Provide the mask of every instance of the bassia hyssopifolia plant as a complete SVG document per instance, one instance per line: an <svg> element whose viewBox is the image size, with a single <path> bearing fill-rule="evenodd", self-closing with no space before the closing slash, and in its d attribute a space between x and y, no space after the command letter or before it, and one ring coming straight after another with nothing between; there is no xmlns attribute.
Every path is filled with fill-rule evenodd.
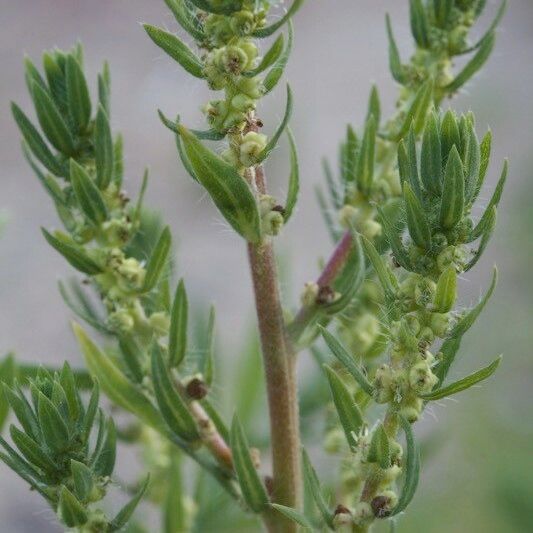
<svg viewBox="0 0 533 533"><path fill-rule="evenodd" d="M287 85L285 110L278 125L257 113L261 100L279 85L295 39L292 19L304 0L293 0L284 11L264 0L165 0L180 27L178 34L145 23L147 37L190 74L206 83L216 96L201 106L208 126L197 130L159 111L160 118L175 138L179 160L192 179L205 190L224 219L246 244L254 294L270 421L269 439L270 460L261 465L259 449L250 447L248 429L236 413L230 423L218 407L212 385L225 386L215 367L215 310L205 316L202 349L192 349L192 316L183 279L173 286L171 231L142 203L149 176L145 173L137 201L125 195L121 136L114 134L110 122L110 72L105 64L93 99L83 69L82 46L44 53L42 72L26 58L25 75L37 122L12 103L13 116L21 132L24 155L55 206L63 230L42 230L45 239L83 278L59 285L66 304L85 325L73 324L88 371L33 367L6 357L0 370L5 389L0 414L3 423L11 410L20 423L9 427L12 444L1 438L1 459L46 499L64 527L84 532L107 532L129 527L131 531L154 531L154 524L145 524L133 513L142 498L161 509L161 531L254 531L291 532L296 530L367 532L380 520L394 522L414 498L420 472L420 454L413 428L427 404L464 390L492 375L501 359L455 382L446 379L463 339L493 292L497 275L482 300L470 310L457 309L458 279L478 262L495 227L497 210L507 174L507 164L479 220L472 213L488 172L492 139L490 131L480 139L473 114L459 115L440 106L473 78L489 57L506 3L502 4L485 34L476 42L469 32L484 11L485 0L411 0L408 5L415 49L409 61L403 63L387 16L390 70L400 89L394 116L384 119L377 87L372 88L365 123L360 129L349 125L340 149L338 174L325 161L326 189L317 188L318 201L335 246L316 281L305 284L298 307L283 310L273 244L294 213L300 184L296 144L289 127L294 94ZM310 413L326 420L322 442L304 442L338 457L338 479L321 483L300 438L301 419ZM145 476L132 488L113 475L117 441L140 448ZM286 197L277 198L268 192L266 176L269 155L286 138L290 156ZM297 354L308 348L322 367L319 379L297 391ZM124 507L113 514L107 493L120 489L134 492ZM120 416L118 424L98 406L100 389ZM234 386L236 395L243 394L256 369L248 361L250 375ZM93 341L85 326L100 334L102 342ZM213 141L223 145L222 151L207 146Z"/></svg>

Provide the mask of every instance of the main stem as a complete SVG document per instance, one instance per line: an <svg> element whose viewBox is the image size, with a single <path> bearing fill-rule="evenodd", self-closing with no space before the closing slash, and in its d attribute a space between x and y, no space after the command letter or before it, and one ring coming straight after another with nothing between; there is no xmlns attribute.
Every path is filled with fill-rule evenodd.
<svg viewBox="0 0 533 533"><path fill-rule="evenodd" d="M258 244L248 243L248 254L253 284L267 390L270 420L270 428L273 472L271 490L271 498L273 502L295 508L300 508L302 498L300 456L300 441L295 358L287 338L283 317L276 264L271 240L266 240ZM277 533L296 533L297 525L276 511L269 511L264 519L269 531ZM255 186L260 194L265 194L266 189L263 170L260 166L255 169Z"/></svg>

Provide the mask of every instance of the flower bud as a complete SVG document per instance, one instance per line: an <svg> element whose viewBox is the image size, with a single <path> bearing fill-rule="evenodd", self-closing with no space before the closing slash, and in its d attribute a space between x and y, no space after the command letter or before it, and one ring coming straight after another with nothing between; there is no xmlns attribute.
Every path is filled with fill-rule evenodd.
<svg viewBox="0 0 533 533"><path fill-rule="evenodd" d="M419 394L422 394L430 392L438 380L431 370L429 366L426 362L421 362L414 365L409 372L409 383L412 389Z"/></svg>
<svg viewBox="0 0 533 533"><path fill-rule="evenodd" d="M430 326L432 330L436 337L443 338L449 330L450 322L450 315L447 313L432 313L431 315Z"/></svg>
<svg viewBox="0 0 533 533"><path fill-rule="evenodd" d="M107 322L109 326L113 331L118 332L123 334L132 331L135 323L133 318L128 310L124 309L120 309L108 315Z"/></svg>
<svg viewBox="0 0 533 533"><path fill-rule="evenodd" d="M254 165L257 157L265 147L267 143L267 139L266 135L254 132L247 132L244 136L240 145L240 161L246 168Z"/></svg>
<svg viewBox="0 0 533 533"><path fill-rule="evenodd" d="M307 307L311 307L316 303L316 299L319 291L319 287L317 283L313 282L307 282L304 286L300 299L302 306Z"/></svg>
<svg viewBox="0 0 533 533"><path fill-rule="evenodd" d="M160 337L168 334L169 329L170 325L170 319L169 315L165 312L156 312L149 316L149 324L153 329L156 336Z"/></svg>
<svg viewBox="0 0 533 533"><path fill-rule="evenodd" d="M398 501L398 497L393 491L387 490L376 496L371 502L371 506L373 513L376 518L385 518L390 515L390 514L396 505Z"/></svg>

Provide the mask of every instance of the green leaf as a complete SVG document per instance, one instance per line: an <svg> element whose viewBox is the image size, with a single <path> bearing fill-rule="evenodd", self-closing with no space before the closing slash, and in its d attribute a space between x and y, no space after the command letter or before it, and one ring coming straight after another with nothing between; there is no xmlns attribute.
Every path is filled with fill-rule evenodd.
<svg viewBox="0 0 533 533"><path fill-rule="evenodd" d="M82 425L82 432L83 438L85 442L89 439L90 434L95 418L96 414L98 410L99 398L99 386L98 381L94 381L94 383L88 405L83 418Z"/></svg>
<svg viewBox="0 0 533 533"><path fill-rule="evenodd" d="M13 101L11 105L12 114L27 145L35 156L51 173L58 176L63 175L63 170L61 166L58 162L37 130L23 112Z"/></svg>
<svg viewBox="0 0 533 533"><path fill-rule="evenodd" d="M471 242L485 233L486 229L490 224L489 223L493 217L492 212L494 208L498 207L508 174L508 160L505 160L500 178L497 184L493 194L481 218L472 231L469 240Z"/></svg>
<svg viewBox="0 0 533 533"><path fill-rule="evenodd" d="M104 108L100 105L96 116L94 136L95 154L95 161L97 182L100 189L105 190L112 180L115 163L114 158L114 149L112 135L108 118Z"/></svg>
<svg viewBox="0 0 533 533"><path fill-rule="evenodd" d="M93 475L91 469L81 462L71 459L70 462L70 467L74 485L74 488L77 498L82 501L86 501L89 497L94 486Z"/></svg>
<svg viewBox="0 0 533 533"><path fill-rule="evenodd" d="M29 436L12 425L9 427L12 440L20 452L29 463L42 470L45 472L54 472L57 468L54 462L44 450Z"/></svg>
<svg viewBox="0 0 533 533"><path fill-rule="evenodd" d="M285 223L288 222L295 208L300 188L299 181L299 166L296 145L291 129L287 127L287 135L289 140L290 158L290 171L288 189L283 214Z"/></svg>
<svg viewBox="0 0 533 533"><path fill-rule="evenodd" d="M480 242L478 248L475 252L473 257L470 261L465 267L465 271L472 269L478 261L485 249L491 237L495 227L496 223L497 213L497 209L494 205L490 210L488 216L481 220L484 222L483 231Z"/></svg>
<svg viewBox="0 0 533 533"><path fill-rule="evenodd" d="M482 140L480 144L480 166L478 179L476 185L474 192L470 201L472 205L473 204L480 192L484 182L487 172L489 166L492 147L492 133L489 129L485 135Z"/></svg>
<svg viewBox="0 0 533 533"><path fill-rule="evenodd" d="M373 388L364 373L363 369L356 364L353 358L337 339L329 332L321 326L318 327L326 343L335 357L340 361L357 382L363 391L372 396L373 392Z"/></svg>
<svg viewBox="0 0 533 533"><path fill-rule="evenodd" d="M102 196L98 188L83 167L78 164L74 159L70 159L70 178L73 190L79 205L84 214L96 225L101 223L106 220L108 215L106 205Z"/></svg>
<svg viewBox="0 0 533 533"><path fill-rule="evenodd" d="M453 308L457 295L457 272L453 266L450 266L442 272L438 280L434 301L434 307L437 312L442 313L447 313Z"/></svg>
<svg viewBox="0 0 533 533"><path fill-rule="evenodd" d="M32 95L38 119L42 129L48 139L53 146L65 155L73 155L75 151L74 141L66 123L49 94L34 82L33 86Z"/></svg>
<svg viewBox="0 0 533 533"><path fill-rule="evenodd" d="M323 519L331 530L333 527L333 513L330 511L323 494L319 479L307 453L303 447L302 449L302 455L304 479L305 479L307 486L316 504Z"/></svg>
<svg viewBox="0 0 533 533"><path fill-rule="evenodd" d="M442 153L444 158L448 158L451 151L454 145L458 151L461 147L461 138L457 118L454 112L449 108L444 115L441 125L441 139Z"/></svg>
<svg viewBox="0 0 533 533"><path fill-rule="evenodd" d="M214 379L215 365L215 331L216 311L214 306L212 305L209 312L207 327L205 338L205 347L203 351L203 355L200 362L201 364L201 371L204 377L205 382L208 386L212 385Z"/></svg>
<svg viewBox="0 0 533 533"><path fill-rule="evenodd" d="M181 438L186 441L193 441L199 438L198 430L194 419L186 403L174 384L173 379L169 370L165 364L159 346L155 343L152 353L152 376L156 400L161 413L170 430Z"/></svg>
<svg viewBox="0 0 533 533"><path fill-rule="evenodd" d="M448 337L444 342L440 349L442 353L441 361L434 371L439 380L439 386L443 382L447 375L451 366L455 360L455 356L459 348L463 336L470 328L478 317L492 295L497 282L497 270L494 268L491 284L488 290L480 302L461 317L453 328Z"/></svg>
<svg viewBox="0 0 533 533"><path fill-rule="evenodd" d="M15 378L15 372L16 370L14 356L9 354L0 361L0 384L10 387L12 386ZM9 403L4 393L0 390L0 433L1 433L9 412Z"/></svg>
<svg viewBox="0 0 533 533"><path fill-rule="evenodd" d="M326 373L337 413L342 426L344 430L347 441L351 447L355 446L357 442L357 437L363 425L363 420L361 412L356 403L353 395L331 367L324 365L324 369Z"/></svg>
<svg viewBox="0 0 533 533"><path fill-rule="evenodd" d="M489 39L494 34L496 29L504 15L506 10L507 4L507 0L503 0L501 3L496 15L495 18L486 32L473 46L469 47L461 52L463 54L469 53L481 47L487 39ZM482 6L485 2L479 2L479 5Z"/></svg>
<svg viewBox="0 0 533 533"><path fill-rule="evenodd" d="M146 268L146 273L144 283L142 288L142 292L149 292L157 285L164 270L168 263L168 258L171 247L171 235L169 227L167 225L163 230L152 252Z"/></svg>
<svg viewBox="0 0 533 533"><path fill-rule="evenodd" d="M117 433L113 419L109 417L106 422L105 440L103 442L101 449L96 457L94 458L92 466L95 474L103 477L110 476L113 472L115 464L116 456Z"/></svg>
<svg viewBox="0 0 533 533"><path fill-rule="evenodd" d="M444 87L445 91L452 93L457 91L469 81L482 67L488 59L494 47L495 41L495 34L493 32L486 36L483 42L478 49L475 55L467 64L455 78L454 80Z"/></svg>
<svg viewBox="0 0 533 533"><path fill-rule="evenodd" d="M284 38L283 34L280 34L262 58L258 65L254 68L250 70L243 73L244 77L254 77L264 71L276 62L279 58L284 49Z"/></svg>
<svg viewBox="0 0 533 533"><path fill-rule="evenodd" d="M413 192L408 182L404 182L403 188L407 225L409 233L415 244L428 252L431 248L432 244L431 230L428 218L419 200Z"/></svg>
<svg viewBox="0 0 533 533"><path fill-rule="evenodd" d="M374 173L375 155L376 129L376 120L372 114L366 124L363 138L357 161L356 174L356 180L359 188L364 194L368 195L372 185Z"/></svg>
<svg viewBox="0 0 533 533"><path fill-rule="evenodd" d="M269 503L269 499L264 485L256 469L251 456L248 443L243 429L236 415L234 415L230 432L230 442L235 471L241 488L243 499L253 512L259 513L263 511Z"/></svg>
<svg viewBox="0 0 533 533"><path fill-rule="evenodd" d="M378 463L381 469L386 469L390 467L390 445L388 437L382 424L380 423L373 432L367 455L367 461L373 463Z"/></svg>
<svg viewBox="0 0 533 533"><path fill-rule="evenodd" d="M130 376L135 382L140 384L143 380L145 376L145 373L143 369L143 361L145 354L144 350L139 345L135 339L134 335L125 334L119 336L119 346L123 356L124 363L130 372Z"/></svg>
<svg viewBox="0 0 533 533"><path fill-rule="evenodd" d="M52 55L46 51L43 55L43 66L53 100L61 111L67 111L67 105L66 82L63 69L60 67L59 54L55 53ZM30 94L34 92L30 89Z"/></svg>
<svg viewBox="0 0 533 533"><path fill-rule="evenodd" d="M55 237L42 227L42 233L49 244L54 248L75 268L81 272L91 276L101 273L104 270L94 261L90 257L86 255L82 248L75 245L71 244L60 238Z"/></svg>
<svg viewBox="0 0 533 533"><path fill-rule="evenodd" d="M286 106L283 118L275 133L274 133L265 147L254 159L254 165L258 165L268 158L271 153L276 147L279 140L285 129L288 125L292 113L293 101L292 92L289 85L287 85L287 95Z"/></svg>
<svg viewBox="0 0 533 533"><path fill-rule="evenodd" d="M65 394L65 398L67 403L70 420L74 421L78 421L82 408L82 403L77 388L74 375L69 364L65 361L60 374L59 378L61 386Z"/></svg>
<svg viewBox="0 0 533 533"><path fill-rule="evenodd" d="M25 75L25 79L28 90L31 94L32 90L32 86L34 82L41 86L43 89L48 90L45 82L41 75L33 63L28 56L25 56L24 59Z"/></svg>
<svg viewBox="0 0 533 533"><path fill-rule="evenodd" d="M387 299L392 300L398 288L398 284L396 278L371 241L364 236L361 236L361 241L367 257L372 265L377 276L385 292Z"/></svg>
<svg viewBox="0 0 533 533"><path fill-rule="evenodd" d="M123 159L123 136L119 133L116 137L115 142L113 148L113 155L114 163L112 179L115 184L119 187L122 183L124 170Z"/></svg>
<svg viewBox="0 0 533 533"><path fill-rule="evenodd" d="M43 393L38 392L38 418L40 427L42 431L43 437L48 447L54 452L59 453L65 451L69 444L69 433L68 428L63 419L60 413L56 407Z"/></svg>
<svg viewBox="0 0 533 533"><path fill-rule="evenodd" d="M145 481L135 495L119 512L111 522L109 527L109 531L112 532L121 530L128 522L133 514L137 506L144 495L149 484L150 476L148 475Z"/></svg>
<svg viewBox="0 0 533 533"><path fill-rule="evenodd" d="M83 72L78 62L73 55L68 55L66 63L66 81L67 99L69 114L78 133L83 132L88 125L91 115L91 102L87 83Z"/></svg>
<svg viewBox="0 0 533 533"><path fill-rule="evenodd" d="M351 125L348 125L346 131L346 141L341 147L341 175L346 184L356 182L358 156L360 152L358 144L357 136ZM362 162L362 171L364 171L364 162ZM347 192L349 190L347 186Z"/></svg>
<svg viewBox="0 0 533 533"><path fill-rule="evenodd" d="M169 357L169 363L170 367L178 367L183 360L185 356L187 345L188 304L187 296L183 279L178 284L173 303L171 314L168 349Z"/></svg>
<svg viewBox="0 0 533 533"><path fill-rule="evenodd" d="M468 126L465 150L463 158L464 163L465 183L465 195L468 202L472 199L479 181L479 177L481 160L481 154L479 142L472 122L468 122Z"/></svg>
<svg viewBox="0 0 533 533"><path fill-rule="evenodd" d="M313 530L315 529L311 520L307 518L304 514L292 508L278 504L273 503L269 505L297 524L301 526L306 529Z"/></svg>
<svg viewBox="0 0 533 533"><path fill-rule="evenodd" d="M404 84L406 80L405 73L401 61L399 53L392 30L390 18L389 14L386 14L386 21L387 33L389 44L389 67L392 75L395 80L400 84Z"/></svg>
<svg viewBox="0 0 533 533"><path fill-rule="evenodd" d="M453 8L454 6L454 0L433 0L434 10L437 26L441 28L445 28L447 24Z"/></svg>
<svg viewBox="0 0 533 533"><path fill-rule="evenodd" d="M298 10L303 4L305 0L294 0L291 6L287 11L284 16L280 18L274 23L268 26L261 28L255 30L252 34L253 37L264 38L269 36L276 32L280 28L286 23L290 21L291 18Z"/></svg>
<svg viewBox="0 0 533 533"><path fill-rule="evenodd" d="M182 0L165 0L166 5L172 12L176 20L181 26L187 32L198 41L203 41L206 37L199 24L194 20L186 6L185 2Z"/></svg>
<svg viewBox="0 0 533 533"><path fill-rule="evenodd" d="M442 227L446 229L452 228L462 220L465 204L465 180L462 163L457 148L453 146L446 165L440 209L439 220Z"/></svg>
<svg viewBox="0 0 533 533"><path fill-rule="evenodd" d="M189 73L198 78L204 78L203 65L189 47L180 40L177 36L166 31L148 24L143 25L145 30L154 43L164 51L184 68Z"/></svg>
<svg viewBox="0 0 533 533"><path fill-rule="evenodd" d="M487 366L478 371L473 373L466 377L451 384L426 394L421 395L422 398L427 401L435 401L465 390L482 381L490 377L496 370L501 362L502 356L499 356L497 359Z"/></svg>
<svg viewBox="0 0 533 533"><path fill-rule="evenodd" d="M163 529L164 533L176 533L187 530L187 514L185 508L186 495L184 491L181 467L179 457L176 453L172 453L170 460L170 467L168 473L168 488L166 491L166 496L163 507Z"/></svg>
<svg viewBox="0 0 533 533"><path fill-rule="evenodd" d="M399 421L406 436L406 456L404 469L405 473L405 477L402 491L396 506L392 511L391 516L396 515L404 510L410 503L416 491L418 485L420 468L420 453L412 431L411 425L403 416L399 416Z"/></svg>
<svg viewBox="0 0 533 533"><path fill-rule="evenodd" d="M403 244L400 231L395 227L381 206L377 206L379 220L383 227L384 233L387 239L395 259L402 267L408 270L410 269L410 260L406 250Z"/></svg>
<svg viewBox="0 0 533 533"><path fill-rule="evenodd" d="M379 94L378 90L376 85L373 85L370 93L368 105L368 110L365 122L366 124L372 115L373 116L377 127L379 126L381 118L381 106Z"/></svg>
<svg viewBox="0 0 533 533"><path fill-rule="evenodd" d="M74 495L69 491L67 487L63 485L61 488L59 495L59 499L57 511L59 519L69 528L72 528L84 525L88 520L88 514L84 507Z"/></svg>
<svg viewBox="0 0 533 533"><path fill-rule="evenodd" d="M405 118L401 124L397 134L392 139L398 141L405 136L411 127L412 127L417 135L423 130L428 112L433 101L434 84L432 79L429 79L421 85L415 93L409 106L405 114Z"/></svg>
<svg viewBox="0 0 533 533"><path fill-rule="evenodd" d="M191 168L195 175L210 195L218 209L231 226L242 236L250 242L259 242L261 237L261 226L257 202L249 186L233 166L227 163L218 156L203 146L201 142L187 129L180 125L179 130L185 153L190 163Z"/></svg>
<svg viewBox="0 0 533 533"><path fill-rule="evenodd" d="M422 48L428 48L429 44L428 32L430 31L425 8L421 0L410 0L410 15L411 31L418 46Z"/></svg>
<svg viewBox="0 0 533 533"><path fill-rule="evenodd" d="M429 118L423 134L420 158L421 161L420 166L421 180L426 190L434 195L440 195L442 184L442 156L438 122L436 114L432 113Z"/></svg>
<svg viewBox="0 0 533 533"><path fill-rule="evenodd" d="M292 22L289 22L288 40L285 48L279 56L263 80L264 94L267 94L273 90L277 85L283 74L291 53L293 45L293 41L294 35Z"/></svg>
<svg viewBox="0 0 533 533"><path fill-rule="evenodd" d="M219 14L226 15L230 15L235 12L241 10L243 5L243 0L225 0L224 2L220 2L215 0L188 0L198 8L209 13Z"/></svg>
<svg viewBox="0 0 533 533"><path fill-rule="evenodd" d="M112 402L137 416L144 422L159 431L164 430L164 423L159 413L140 389L127 378L108 356L103 353L89 338L80 326L74 322L73 328L87 365L89 371L96 378L106 394Z"/></svg>
<svg viewBox="0 0 533 533"><path fill-rule="evenodd" d="M40 441L41 432L38 421L29 403L19 389L19 394L18 394L4 383L3 386L3 391L6 398L13 411L24 430L34 441Z"/></svg>

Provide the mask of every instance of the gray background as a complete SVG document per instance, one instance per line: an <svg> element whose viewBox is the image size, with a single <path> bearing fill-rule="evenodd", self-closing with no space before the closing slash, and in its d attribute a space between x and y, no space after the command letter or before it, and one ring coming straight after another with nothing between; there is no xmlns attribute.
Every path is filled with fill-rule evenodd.
<svg viewBox="0 0 533 533"><path fill-rule="evenodd" d="M0 241L0 354L12 349L22 359L56 363L66 358L75 364L81 362L68 325L69 315L56 289L54 281L72 273L63 260L43 241L38 227L58 227L53 207L21 157L18 133L9 114L9 100L16 100L24 109L30 107L21 66L24 52L39 63L42 50L56 45L65 48L79 39L84 43L88 77L93 81L104 57L110 61L112 76L112 116L114 129L124 133L127 188L134 197L145 165L152 169L147 203L163 212L178 243L178 271L185 276L191 299L215 303L219 311L219 336L227 358L240 341L239 332L253 310L243 245L228 229L199 188L188 179L177 160L172 136L161 126L155 111L159 107L171 116L179 112L187 125L203 127L199 106L211 96L201 81L192 79L153 46L138 23L142 21L176 27L162 1L130 0L0 0L0 139L1 181L0 208L9 220ZM462 282L466 303L473 302L488 283L492 263L498 262L502 282L494 299L474 330L478 337L464 344L470 357L455 368L456 375L504 351L506 355L500 378L440 409L424 420L425 430L444 425L445 450L424 473L423 494L416 505L420 519L433 518L422 525L423 531L519 531L523 526L498 512L496 521L487 518L499 496L488 495L491 476L506 459L513 468L531 435L530 395L531 377L531 281L526 268L532 218L527 218L532 192L530 171L533 109L531 90L533 83L533 3L529 0L511 0L492 59L453 105L477 113L479 132L491 125L495 147L489 187L497 180L501 158L510 156L511 176L499 215L499 226L482 263ZM314 199L313 186L321 180L320 159L324 155L334 158L347 121L360 126L366 112L366 101L371 82L378 83L386 113L391 112L397 91L388 72L384 14L390 11L404 59L411 49L405 0L309 0L296 19L296 45L286 73L296 97L292 126L299 146L302 188L299 209L277 244L286 268L284 288L287 304L294 304L301 285L316 276L316 259L331 249ZM0 531L57 531L52 515L6 467L0 466ZM267 165L272 192L283 197L288 169L286 148L281 147ZM284 90L279 90L264 100L260 112L270 133L284 110ZM473 429L486 424L497 433L487 433L485 440ZM496 6L489 0L489 14L493 15ZM410 530L408 516L402 527ZM447 527L437 519L440 511Z"/></svg>

